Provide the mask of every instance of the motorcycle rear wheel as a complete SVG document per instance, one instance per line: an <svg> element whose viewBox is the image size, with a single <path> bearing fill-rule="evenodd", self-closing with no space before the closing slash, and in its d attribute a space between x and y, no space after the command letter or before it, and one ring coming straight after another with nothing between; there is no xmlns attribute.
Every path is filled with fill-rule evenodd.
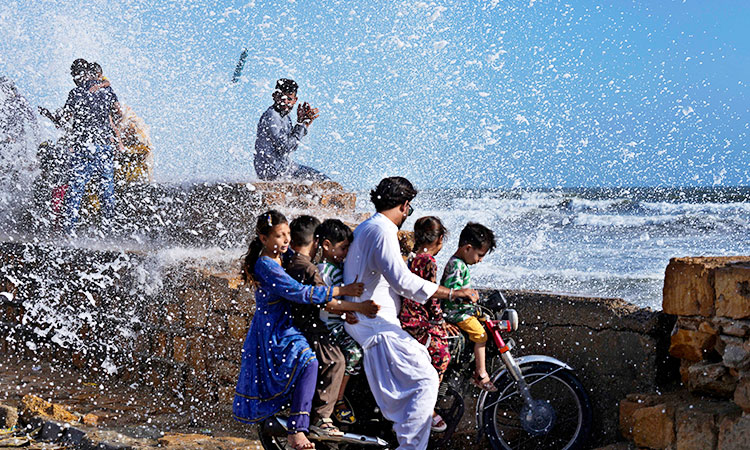
<svg viewBox="0 0 750 450"><path fill-rule="evenodd" d="M537 422L530 419L524 406L524 402L512 378L507 372L494 381L499 391L487 395L483 406L482 415L485 432L493 449L517 450L538 449L570 450L582 448L589 436L591 428L592 414L590 401L580 381L572 372L555 364L544 362L534 362L520 366L523 376L537 405ZM527 418L526 422L522 418L522 409Z"/></svg>

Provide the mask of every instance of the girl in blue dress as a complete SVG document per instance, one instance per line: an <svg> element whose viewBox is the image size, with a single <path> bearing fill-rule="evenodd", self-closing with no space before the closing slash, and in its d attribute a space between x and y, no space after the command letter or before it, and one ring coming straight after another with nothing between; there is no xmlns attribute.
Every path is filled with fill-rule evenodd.
<svg viewBox="0 0 750 450"><path fill-rule="evenodd" d="M271 210L259 216L256 228L256 234L243 260L243 279L255 287L256 309L244 344L240 371L233 408L234 419L246 423L257 423L278 413L285 405L290 405L288 444L296 450L314 449L314 445L305 437L309 430L309 414L316 385L318 365L316 357L301 332L293 326L288 302L324 304L339 296L361 296L363 289L363 283L353 283L342 287L314 286L302 285L286 274L281 265L281 255L287 251L290 241L290 230L286 218L279 211Z"/></svg>

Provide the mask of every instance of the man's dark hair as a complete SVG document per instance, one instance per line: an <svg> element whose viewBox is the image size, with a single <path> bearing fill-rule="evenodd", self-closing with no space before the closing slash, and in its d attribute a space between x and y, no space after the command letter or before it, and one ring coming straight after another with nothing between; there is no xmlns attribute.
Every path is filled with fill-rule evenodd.
<svg viewBox="0 0 750 450"><path fill-rule="evenodd" d="M319 243L322 243L326 238L334 245L346 240L346 241L351 242L353 238L353 233L351 228L338 219L328 219L324 221L316 228L315 233Z"/></svg>
<svg viewBox="0 0 750 450"><path fill-rule="evenodd" d="M313 240L315 236L316 228L320 225L320 221L315 217L307 215L303 215L294 219L290 224L290 231L291 243L294 245L309 245Z"/></svg>
<svg viewBox="0 0 750 450"><path fill-rule="evenodd" d="M89 71L89 64L86 60L82 58L77 58L72 64L70 70L71 76L75 77L83 74Z"/></svg>
<svg viewBox="0 0 750 450"><path fill-rule="evenodd" d="M475 248L482 248L486 246L488 250L488 253L494 251L496 244L494 233L488 228L478 223L469 222L461 232L458 246L461 247L468 244Z"/></svg>
<svg viewBox="0 0 750 450"><path fill-rule="evenodd" d="M377 187L370 192L370 198L375 207L378 212L388 210L404 203L404 202L413 200L416 196L418 192L411 183L405 177L390 177L382 179Z"/></svg>
<svg viewBox="0 0 750 450"><path fill-rule="evenodd" d="M282 93L297 93L298 89L298 84L294 80L290 79L283 78L276 81L275 91Z"/></svg>
<svg viewBox="0 0 750 450"><path fill-rule="evenodd" d="M434 216L426 216L418 219L414 225L414 236L415 242L413 251L415 252L436 241L447 234L447 230L440 219Z"/></svg>

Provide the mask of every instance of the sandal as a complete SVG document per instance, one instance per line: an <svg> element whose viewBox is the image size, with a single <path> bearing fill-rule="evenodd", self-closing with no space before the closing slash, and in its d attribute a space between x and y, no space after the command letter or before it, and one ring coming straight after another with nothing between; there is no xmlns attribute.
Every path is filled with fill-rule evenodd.
<svg viewBox="0 0 750 450"><path fill-rule="evenodd" d="M351 425L356 423L356 418L353 411L349 408L345 400L336 401L334 413L334 417L336 421L342 424Z"/></svg>
<svg viewBox="0 0 750 450"><path fill-rule="evenodd" d="M495 392L499 389L493 384L488 375L483 376L485 377L480 378L476 372L472 379L472 384L481 389L488 392Z"/></svg>
<svg viewBox="0 0 750 450"><path fill-rule="evenodd" d="M342 436L345 434L339 430L330 418L321 418L314 425L310 427L310 430L319 436L326 437L337 437Z"/></svg>
<svg viewBox="0 0 750 450"><path fill-rule="evenodd" d="M447 425L443 418L439 415L439 414L435 413L432 417L431 427L431 431L436 432L443 432L447 429Z"/></svg>

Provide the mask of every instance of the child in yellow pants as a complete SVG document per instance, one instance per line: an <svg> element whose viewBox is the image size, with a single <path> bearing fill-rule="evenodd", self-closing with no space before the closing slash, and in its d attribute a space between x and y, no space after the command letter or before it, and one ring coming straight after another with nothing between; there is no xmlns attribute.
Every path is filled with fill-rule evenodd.
<svg viewBox="0 0 750 450"><path fill-rule="evenodd" d="M484 256L495 248L496 244L493 232L483 225L469 222L464 228L459 238L459 246L457 250L447 263L441 282L443 286L453 289L460 289L471 288L471 277L468 266L481 262ZM475 343L474 350L476 365L475 373L472 381L477 387L490 392L497 391L486 370L486 343L488 338L484 326L476 316L476 306L471 303L464 303L450 296L443 304L443 310L446 315L446 321L454 323L469 335L469 340Z"/></svg>

